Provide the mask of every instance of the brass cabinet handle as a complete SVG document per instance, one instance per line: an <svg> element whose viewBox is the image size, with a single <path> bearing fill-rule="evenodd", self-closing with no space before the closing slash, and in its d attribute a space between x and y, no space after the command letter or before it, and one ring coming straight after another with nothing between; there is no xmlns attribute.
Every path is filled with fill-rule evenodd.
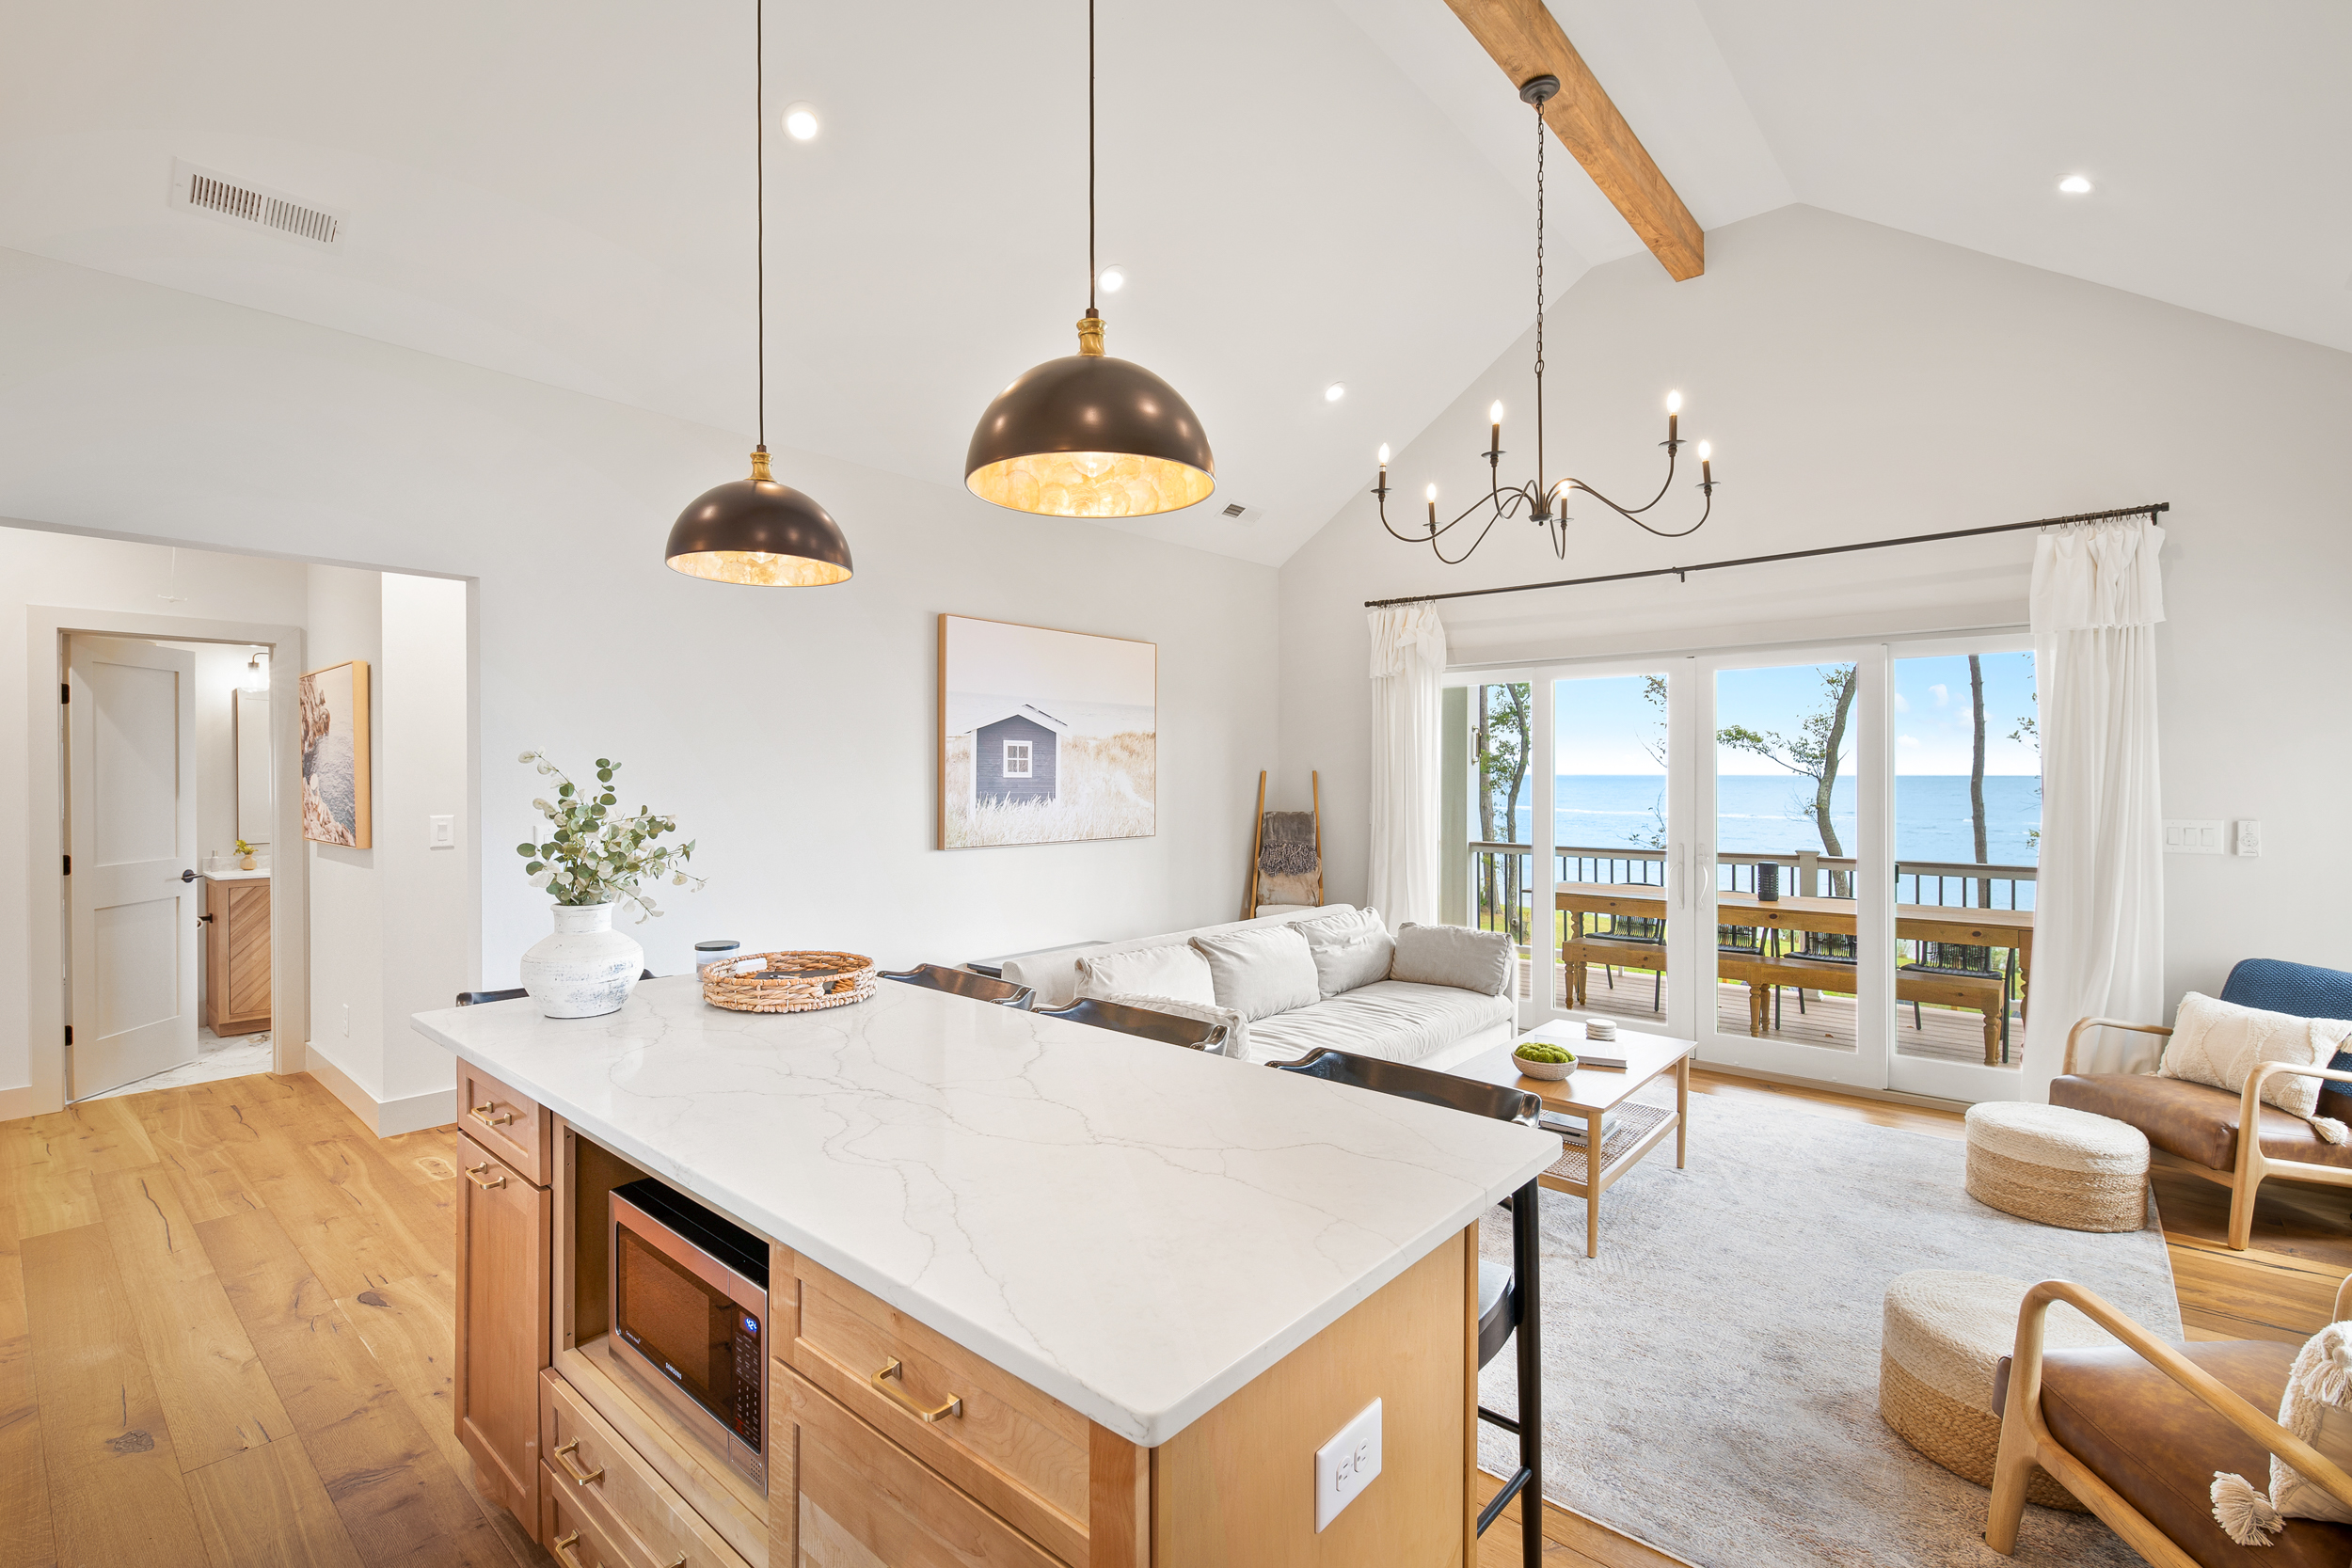
<svg viewBox="0 0 2352 1568"><path fill-rule="evenodd" d="M574 1456L579 1447L579 1439L573 1439L554 1449L553 1455L575 1485L584 1486L601 1480L606 1472L601 1465L592 1471L582 1471Z"/></svg>
<svg viewBox="0 0 2352 1568"><path fill-rule="evenodd" d="M494 1180L485 1180L482 1173L490 1169L489 1162L481 1164L465 1167L467 1176L479 1187L485 1190L492 1190L505 1186L506 1179L502 1173Z"/></svg>
<svg viewBox="0 0 2352 1568"><path fill-rule="evenodd" d="M469 1114L471 1117L486 1127L495 1128L516 1120L516 1113L511 1112L496 1115L486 1114L495 1111L497 1103L494 1100L470 1108Z"/></svg>
<svg viewBox="0 0 2352 1568"><path fill-rule="evenodd" d="M584 1568L568 1549L580 1540L580 1531L576 1529L550 1542L551 1551L566 1568Z"/></svg>
<svg viewBox="0 0 2352 1568"><path fill-rule="evenodd" d="M882 1367L868 1377L870 1386L898 1405L903 1411L927 1424L962 1414L962 1402L960 1395L950 1395L946 1402L931 1408L925 1408L904 1391L901 1363L895 1357L887 1360Z"/></svg>

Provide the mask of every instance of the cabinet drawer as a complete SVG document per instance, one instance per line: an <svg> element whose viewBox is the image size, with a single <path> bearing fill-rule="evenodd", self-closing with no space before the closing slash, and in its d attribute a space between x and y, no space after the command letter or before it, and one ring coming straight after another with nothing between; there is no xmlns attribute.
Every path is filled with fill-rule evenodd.
<svg viewBox="0 0 2352 1568"><path fill-rule="evenodd" d="M461 1060L456 1065L460 1129L535 1186L548 1187L551 1179L552 1116L535 1101Z"/></svg>
<svg viewBox="0 0 2352 1568"><path fill-rule="evenodd" d="M613 1537L580 1505L562 1478L543 1464L541 1468L539 1537L552 1557L565 1568L652 1568L645 1560L617 1545Z"/></svg>
<svg viewBox="0 0 2352 1568"><path fill-rule="evenodd" d="M1058 1568L1055 1559L796 1374L779 1366L772 1379L776 1408L771 1426L771 1560L778 1565L821 1564L826 1568Z"/></svg>
<svg viewBox="0 0 2352 1568"><path fill-rule="evenodd" d="M552 1478L542 1484L563 1491L566 1504L588 1517L631 1565L641 1562L661 1568L748 1568L744 1560L553 1369L540 1374L542 1446Z"/></svg>
<svg viewBox="0 0 2352 1568"><path fill-rule="evenodd" d="M778 1354L788 1366L991 1510L1070 1562L1086 1561L1090 1426L1088 1419L862 1290L781 1246L771 1253L771 1318L779 1323ZM957 1401L955 1412L926 1421L918 1412L933 1412ZM876 1378L893 1361L898 1365L887 1378Z"/></svg>

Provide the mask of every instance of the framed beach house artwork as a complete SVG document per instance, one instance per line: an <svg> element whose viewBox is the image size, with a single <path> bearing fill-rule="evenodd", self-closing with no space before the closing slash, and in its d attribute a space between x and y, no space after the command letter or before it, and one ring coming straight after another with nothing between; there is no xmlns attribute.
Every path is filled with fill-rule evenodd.
<svg viewBox="0 0 2352 1568"><path fill-rule="evenodd" d="M299 685L303 837L308 841L356 848L371 848L371 763L369 744L369 666L365 660L354 660L302 674Z"/></svg>
<svg viewBox="0 0 2352 1568"><path fill-rule="evenodd" d="M942 849L1152 836L1156 831L1156 644L945 614L940 617L939 845Z"/></svg>

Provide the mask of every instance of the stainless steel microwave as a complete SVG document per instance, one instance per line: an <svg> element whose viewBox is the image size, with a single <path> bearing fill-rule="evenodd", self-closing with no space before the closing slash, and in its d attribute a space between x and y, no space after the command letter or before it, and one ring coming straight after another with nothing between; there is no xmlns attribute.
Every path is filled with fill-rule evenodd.
<svg viewBox="0 0 2352 1568"><path fill-rule="evenodd" d="M769 1312L769 1252L756 1237L649 1178L612 1189L610 1194L610 1296L613 1359L639 1377L684 1423L699 1433L765 1493L768 1477L764 1452L769 1376L765 1339Z"/></svg>

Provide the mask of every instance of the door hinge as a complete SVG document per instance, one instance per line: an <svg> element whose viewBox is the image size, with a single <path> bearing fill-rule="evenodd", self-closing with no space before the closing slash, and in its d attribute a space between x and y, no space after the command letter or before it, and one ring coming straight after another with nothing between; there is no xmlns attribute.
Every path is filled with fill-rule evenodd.
<svg viewBox="0 0 2352 1568"><path fill-rule="evenodd" d="M70 683L61 683L60 689L60 697L61 705L70 705L71 695Z"/></svg>
<svg viewBox="0 0 2352 1568"><path fill-rule="evenodd" d="M65 1044L70 1048L73 1043L73 1030L72 1024L67 1024L64 1029L65 1038Z"/></svg>
<svg viewBox="0 0 2352 1568"><path fill-rule="evenodd" d="M63 856L63 875L71 877L71 856L68 854Z"/></svg>

